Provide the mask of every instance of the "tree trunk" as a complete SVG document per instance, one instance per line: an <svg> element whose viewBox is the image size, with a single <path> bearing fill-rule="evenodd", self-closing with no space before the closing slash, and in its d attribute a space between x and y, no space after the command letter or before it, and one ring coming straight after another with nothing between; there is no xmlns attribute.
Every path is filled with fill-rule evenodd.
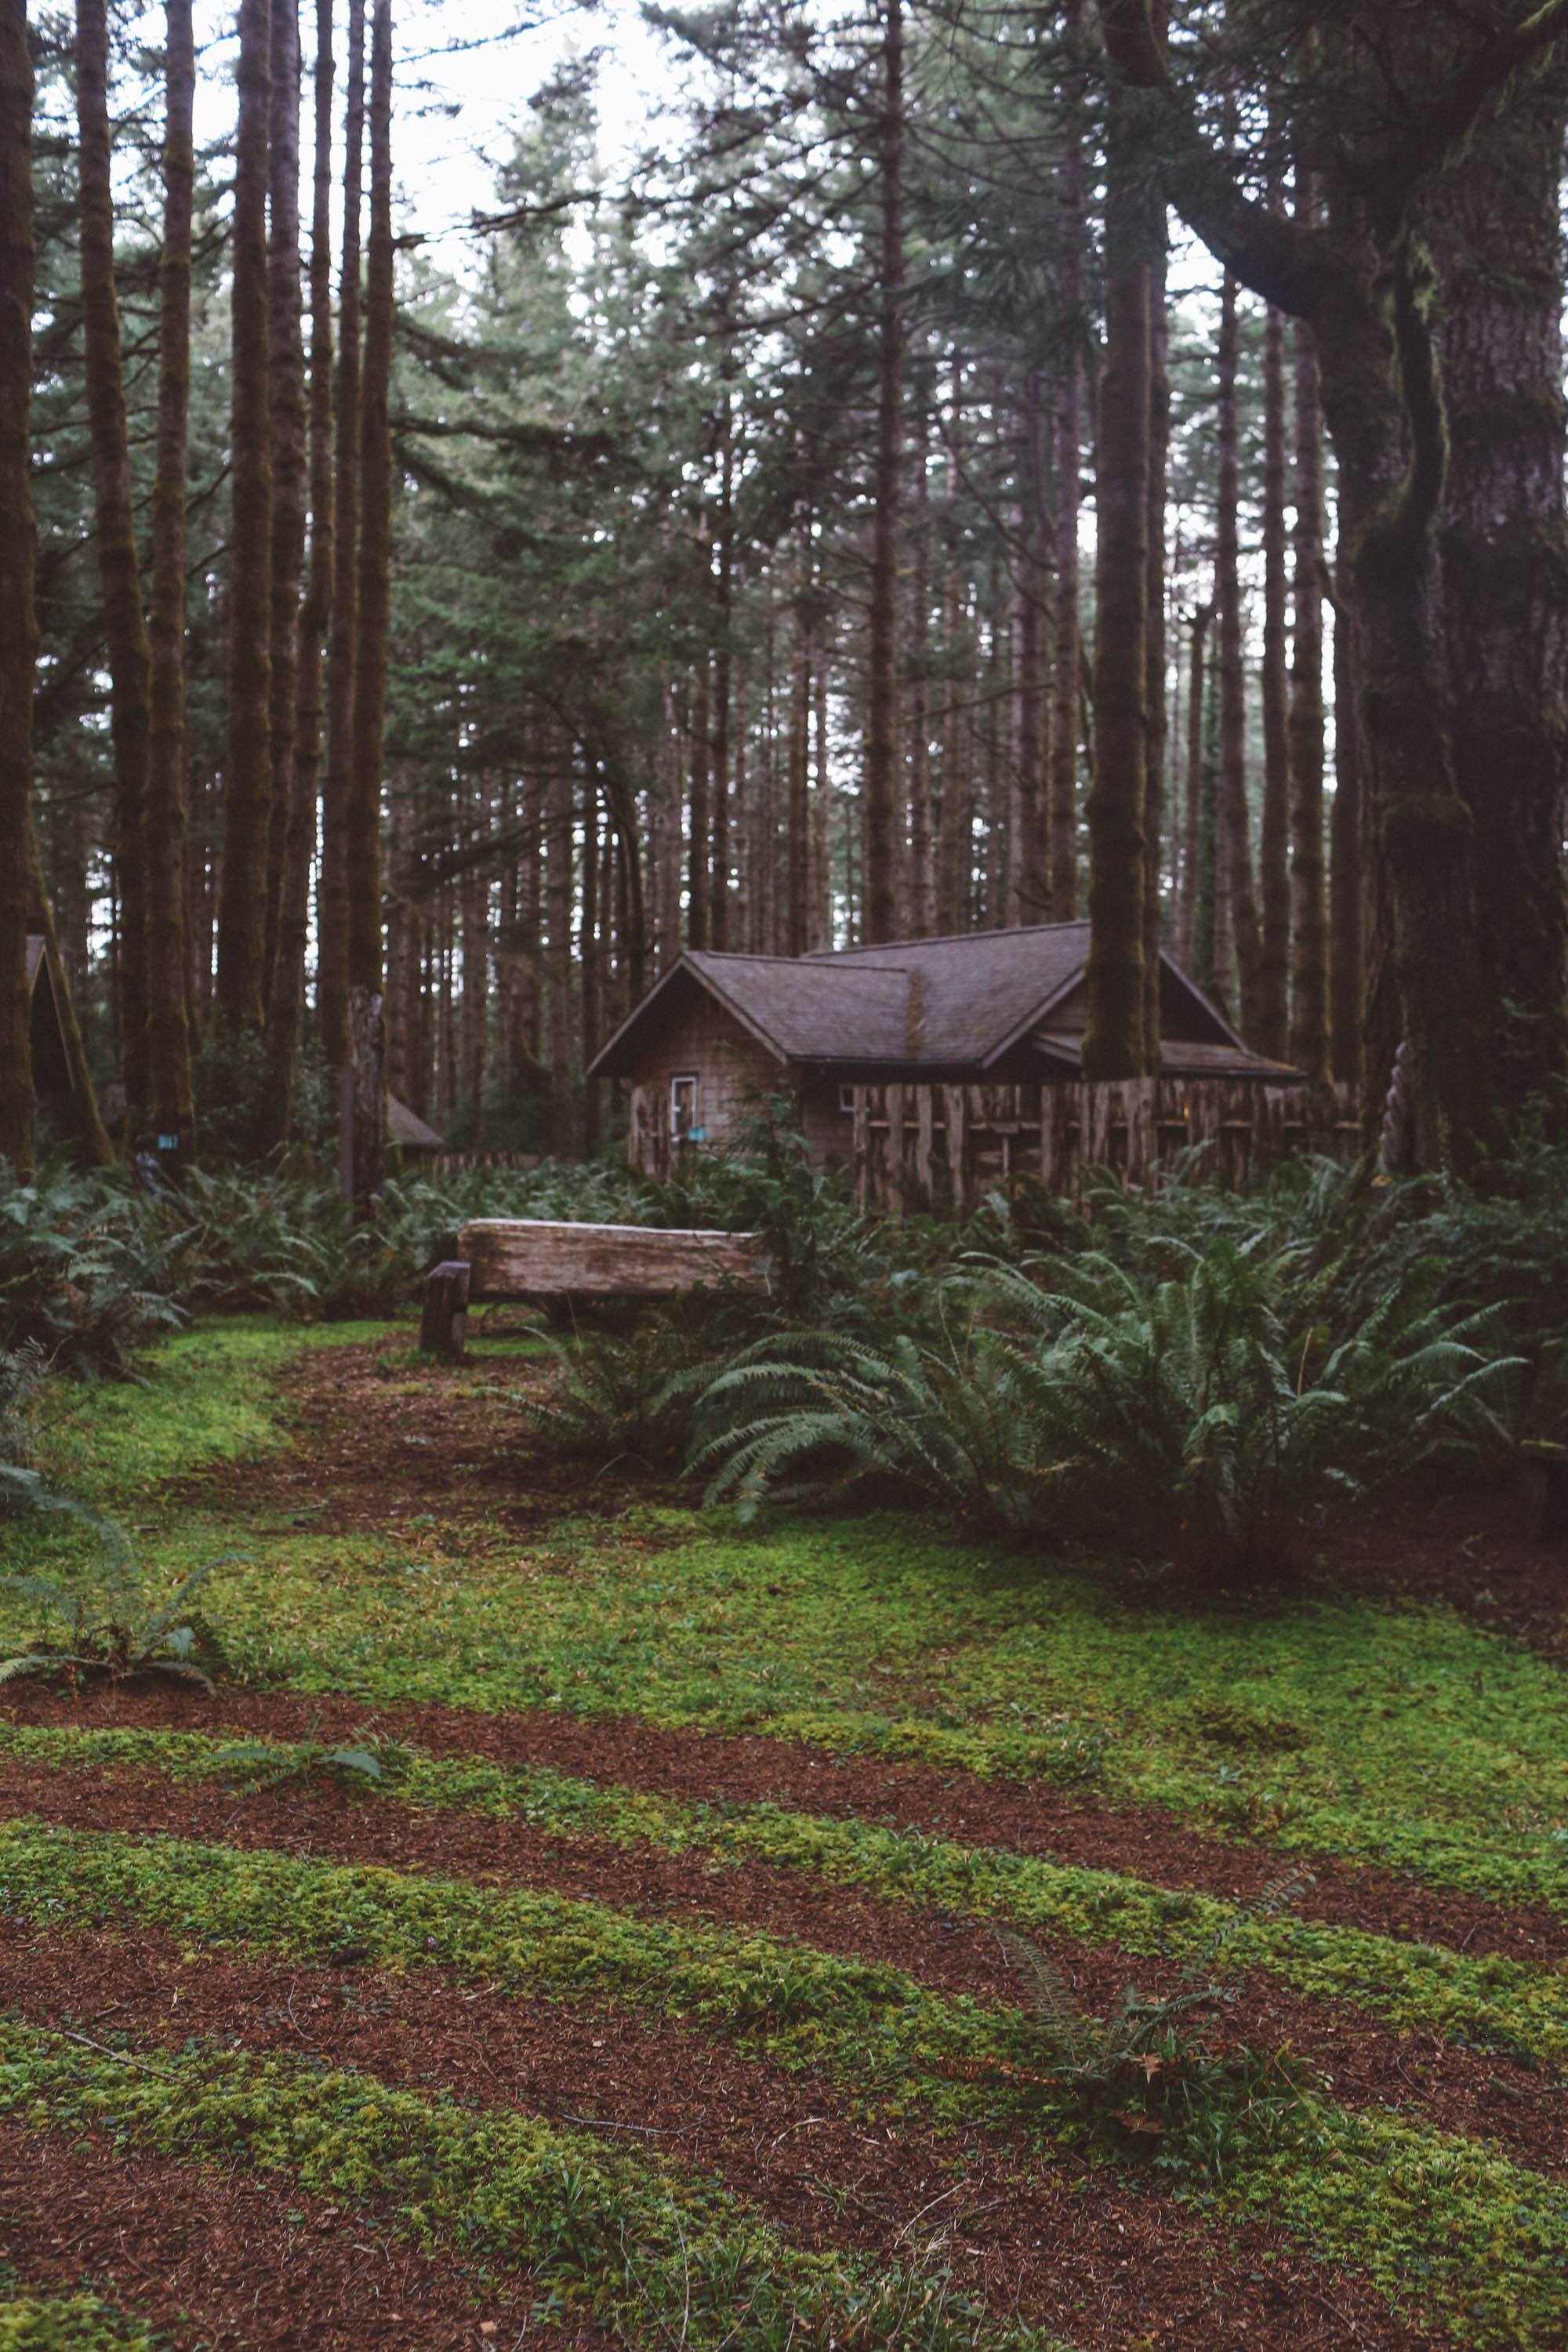
<svg viewBox="0 0 1568 2352"><path fill-rule="evenodd" d="M264 1019L270 778L270 553L272 492L269 437L269 334L266 219L269 97L270 0L239 0L239 101L233 234L231 437L232 509L229 611L228 704L225 786L225 829L219 905L217 997L220 1020L231 1034L261 1032Z"/></svg>
<svg viewBox="0 0 1568 2352"><path fill-rule="evenodd" d="M907 926L911 936L930 936L934 923L934 888L931 781L930 746L929 657L931 546L926 412L922 402L915 473L915 509L909 637L910 671L908 788L910 820Z"/></svg>
<svg viewBox="0 0 1568 2352"><path fill-rule="evenodd" d="M1148 575L1145 647L1147 723L1143 940L1145 1068L1157 1075L1162 1059L1161 954L1163 922L1162 876L1168 731L1165 612L1165 522L1171 424L1171 388L1167 367L1166 269L1168 219L1163 201L1152 207L1150 282L1150 451L1148 489Z"/></svg>
<svg viewBox="0 0 1568 2352"><path fill-rule="evenodd" d="M331 189L332 0L317 0L313 208L310 271L311 335L310 389L310 565L299 633L291 793L267 1034L267 1093L274 1141L283 1140L289 1131L295 1063L300 1041L322 716L322 651L331 613L333 590L332 350L331 219Z"/></svg>
<svg viewBox="0 0 1568 2352"><path fill-rule="evenodd" d="M1189 625L1189 669L1183 847L1181 865L1179 953L1184 968L1193 973L1194 966L1202 812L1205 723L1205 641L1214 609L1212 603L1195 609Z"/></svg>
<svg viewBox="0 0 1568 2352"><path fill-rule="evenodd" d="M791 645L791 677L786 772L786 844L788 916L786 953L802 956L810 945L810 876L809 732L812 694L808 563L810 537L803 530L795 545Z"/></svg>
<svg viewBox="0 0 1568 2352"><path fill-rule="evenodd" d="M584 763L582 795L582 876L578 941L579 1027L583 1069L583 1150L585 1157L594 1157L598 1146L599 1106L597 1083L586 1077L587 1067L596 1053L601 1036L604 982L601 950L602 876L599 793L592 760Z"/></svg>
<svg viewBox="0 0 1568 2352"><path fill-rule="evenodd" d="M1147 672L1151 372L1149 217L1134 120L1125 97L1113 92L1107 131L1105 221L1106 324L1097 437L1098 531L1096 648L1094 668L1095 758L1087 809L1090 855L1087 1024L1082 1049L1083 1076L1091 1080L1134 1078L1145 1070L1144 961L1148 727Z"/></svg>
<svg viewBox="0 0 1568 2352"><path fill-rule="evenodd" d="M360 394L360 513L351 788L345 813L350 988L379 989L382 972L382 918L380 865L381 801L389 645L392 474L389 398L394 320L394 260L391 150L392 58L392 0L373 0L369 96L370 189L363 373Z"/></svg>
<svg viewBox="0 0 1568 2352"><path fill-rule="evenodd" d="M1342 611L1337 615L1334 633L1335 788L1331 814L1330 960L1331 1076L1336 1082L1355 1086L1363 1081L1363 1038L1364 870L1362 851L1365 830L1361 710L1351 629Z"/></svg>
<svg viewBox="0 0 1568 2352"><path fill-rule="evenodd" d="M573 1147L571 978L574 861L574 814L571 769L564 745L554 744L545 845L547 947L546 961L553 1147L559 1156L569 1156Z"/></svg>
<svg viewBox="0 0 1568 2352"><path fill-rule="evenodd" d="M489 876L478 858L490 829L490 778L482 774L477 781L469 799L467 827L470 861L463 878L460 896L462 969L462 989L460 1016L461 1097L468 1108L470 1149L482 1149L490 1006Z"/></svg>
<svg viewBox="0 0 1568 2352"><path fill-rule="evenodd" d="M300 598L307 520L307 443L299 206L301 62L298 0L271 0L268 293L270 442L273 488L270 587L270 783L266 963L268 1001L279 947L297 755Z"/></svg>
<svg viewBox="0 0 1568 2352"><path fill-rule="evenodd" d="M1250 1043L1256 1037L1258 1015L1260 945L1251 855L1247 767L1247 720L1239 559L1239 499L1237 392L1238 340L1236 280L1227 271L1223 288L1218 358L1218 502L1216 537L1217 653L1220 707L1220 835L1229 932L1237 966L1237 1025ZM1215 975L1225 999L1230 996L1228 967L1220 963Z"/></svg>
<svg viewBox="0 0 1568 2352"><path fill-rule="evenodd" d="M1261 676L1264 769L1259 850L1261 917L1255 1020L1251 1040L1258 1052L1282 1062L1289 1043L1291 905L1289 852L1289 694L1287 633L1287 593L1285 321L1282 313L1272 304L1266 309L1264 344L1264 466L1263 496L1264 627Z"/></svg>
<svg viewBox="0 0 1568 2352"><path fill-rule="evenodd" d="M1043 393L1038 371L1030 371L1026 379L1021 415L1020 486L1017 771L1010 845L1010 917L1015 925L1037 924L1047 919L1049 730L1050 717L1045 649L1050 639L1049 518L1046 497Z"/></svg>
<svg viewBox="0 0 1568 2352"><path fill-rule="evenodd" d="M186 884L189 785L185 703L186 552L185 494L190 379L195 60L191 0L166 0L166 112L163 152L164 222L160 272L160 352L150 627L150 731L145 834L148 872L148 1055L153 1122L161 1137L174 1139L173 1157L188 1160L195 1146L187 977Z"/></svg>
<svg viewBox="0 0 1568 2352"><path fill-rule="evenodd" d="M941 740L941 795L935 859L935 926L938 936L951 936L963 928L967 914L970 800L968 761L970 732L964 704L964 665L961 657L961 642L964 635L964 581L954 550L949 549L944 578L942 613L943 694ZM949 455L946 471L946 502L950 517L956 515L960 481L958 457L962 423L962 369L956 356L952 364Z"/></svg>
<svg viewBox="0 0 1568 2352"><path fill-rule="evenodd" d="M1076 106L1069 121L1061 173L1061 304L1072 338L1071 351L1059 383L1056 425L1056 596L1050 801L1050 919L1068 922L1078 915L1078 773L1080 643L1079 533L1080 503L1083 266L1083 163ZM1081 34L1081 0L1068 0L1065 22L1068 40L1076 42Z"/></svg>
<svg viewBox="0 0 1568 2352"><path fill-rule="evenodd" d="M1317 1087L1330 1076L1329 970L1324 856L1323 547L1323 462L1321 413L1315 339L1310 327L1298 321L1295 330L1295 394L1296 397L1293 657L1289 717L1292 979L1289 1057Z"/></svg>
<svg viewBox="0 0 1568 2352"><path fill-rule="evenodd" d="M710 946L710 657L705 650L700 657L691 697L689 731L689 869L687 945L699 950Z"/></svg>
<svg viewBox="0 0 1568 2352"><path fill-rule="evenodd" d="M897 936L901 842L898 709L898 614L897 576L902 454L902 368L904 338L902 177L904 114L902 0L886 0L880 139L881 232L878 407L869 596L868 719L864 777L865 812L864 940L874 944Z"/></svg>
<svg viewBox="0 0 1568 2352"><path fill-rule="evenodd" d="M345 131L343 239L341 269L333 505L333 574L328 680L326 763L322 793L322 855L318 911L318 1024L323 1057L331 1069L343 1066L348 1057L349 895L347 830L353 776L360 511L361 358L361 237L364 108L364 0L350 0Z"/></svg>
<svg viewBox="0 0 1568 2352"><path fill-rule="evenodd" d="M809 948L814 950L833 945L833 881L831 866L831 839L832 786L829 734L827 660L825 648L819 652L816 685L814 721L815 783L812 794L812 833Z"/></svg>
<svg viewBox="0 0 1568 2352"><path fill-rule="evenodd" d="M78 0L75 47L79 150L81 299L98 564L110 681L110 710L116 815L121 1044L128 1105L128 1138L146 1114L150 1103L146 807L151 718L151 653L143 613L134 524L120 321L115 283L111 138L107 100L108 32L106 0Z"/></svg>
<svg viewBox="0 0 1568 2352"><path fill-rule="evenodd" d="M1223 886L1220 833L1220 747L1219 685L1217 665L1210 662L1205 684L1201 727L1198 824L1194 896L1194 937L1192 974L1201 990L1215 1003L1223 1002L1220 974L1229 975L1230 957L1227 896Z"/></svg>
<svg viewBox="0 0 1568 2352"><path fill-rule="evenodd" d="M0 0L0 1153L22 1180L34 1165L34 1094L30 1050L30 995L28 981L29 879L33 863L33 705L37 643L34 593L37 535L31 495L29 431L35 270L32 130L34 83L25 0Z"/></svg>
<svg viewBox="0 0 1568 2352"><path fill-rule="evenodd" d="M1563 289L1558 197L1568 95L1568 51L1560 48L1542 70L1523 79L1507 107L1483 116L1468 145L1430 189L1422 216L1442 287L1438 332L1450 457L1438 527L1443 636L1448 676L1459 684L1453 709L1453 752L1458 789L1471 822L1476 928L1484 992L1498 1009L1495 1094L1507 1117L1568 1074L1568 914L1563 851L1568 818L1568 519L1564 509ZM1490 0L1484 16L1508 22L1515 12Z"/></svg>
<svg viewBox="0 0 1568 2352"><path fill-rule="evenodd" d="M718 552L718 637L713 666L713 711L710 817L712 843L709 943L719 951L728 948L731 867L730 775L734 582L733 451L727 394L723 425L722 467Z"/></svg>

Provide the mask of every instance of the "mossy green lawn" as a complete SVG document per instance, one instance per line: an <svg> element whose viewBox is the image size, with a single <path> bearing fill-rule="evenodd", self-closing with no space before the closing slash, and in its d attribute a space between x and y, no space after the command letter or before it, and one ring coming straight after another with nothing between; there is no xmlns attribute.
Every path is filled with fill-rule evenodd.
<svg viewBox="0 0 1568 2352"><path fill-rule="evenodd" d="M7 2289L0 2283L0 2352L159 2352L168 2342L90 2294L54 2296Z"/></svg>
<svg viewBox="0 0 1568 2352"><path fill-rule="evenodd" d="M311 1691L504 1708L549 1706L679 1727L745 1729L955 1767L1089 1780L1108 1801L1155 1801L1199 1821L1277 1843L1380 1860L1476 1893L1568 1903L1568 1685L1553 1665L1445 1612L1319 1601L1247 1617L1154 1611L1029 1558L939 1540L900 1522L780 1519L749 1529L675 1508L559 1525L533 1542L473 1515L415 1522L404 1537L327 1536L283 1515L205 1516L156 1496L157 1480L289 1442L277 1377L299 1348L381 1335L384 1324L302 1334L247 1320L178 1336L152 1354L146 1385L84 1391L55 1438L60 1475L138 1523L152 1567L170 1576L225 1551L247 1555L210 1585L203 1603L241 1675ZM6 1531L8 1555L33 1563L84 1546L83 1532L33 1522ZM25 1636L25 1614L9 1601L0 1611L0 1638Z"/></svg>

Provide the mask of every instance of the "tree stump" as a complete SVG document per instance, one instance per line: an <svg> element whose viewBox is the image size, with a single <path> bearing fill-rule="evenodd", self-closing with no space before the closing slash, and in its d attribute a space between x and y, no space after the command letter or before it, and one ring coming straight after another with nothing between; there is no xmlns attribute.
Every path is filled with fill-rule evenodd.
<svg viewBox="0 0 1568 2352"><path fill-rule="evenodd" d="M426 1277L423 1297L420 1350L455 1363L464 1358L470 1269L467 1261L452 1260L437 1265Z"/></svg>

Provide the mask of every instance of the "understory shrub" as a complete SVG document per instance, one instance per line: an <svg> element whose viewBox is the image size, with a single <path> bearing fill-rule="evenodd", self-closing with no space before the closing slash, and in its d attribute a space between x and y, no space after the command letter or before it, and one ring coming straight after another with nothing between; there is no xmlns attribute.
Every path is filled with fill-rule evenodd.
<svg viewBox="0 0 1568 2352"><path fill-rule="evenodd" d="M0 1575L0 1590L37 1610L37 1628L26 1649L0 1661L0 1685L30 1675L55 1676L166 1675L212 1687L212 1676L226 1664L216 1638L194 1601L225 1559L207 1561L163 1592L152 1592L121 1528L78 1501L47 1487L37 1475L0 1466L0 1491L10 1507L66 1515L88 1527L96 1540L96 1559L56 1578L26 1572Z"/></svg>
<svg viewBox="0 0 1568 2352"><path fill-rule="evenodd" d="M16 1181L0 1159L0 1348L34 1347L50 1364L82 1374L123 1370L132 1351L158 1331L183 1320L179 1299L188 1284L189 1234L166 1223L119 1175L75 1172L57 1160L26 1182Z"/></svg>
<svg viewBox="0 0 1568 2352"><path fill-rule="evenodd" d="M943 1286L947 1319L937 1345L903 1338L884 1348L821 1332L754 1344L709 1383L700 1397L694 1465L710 1473L710 1495L752 1511L766 1496L824 1496L871 1479L920 1494L982 1527L1035 1538L1110 1538L1137 1553L1182 1563L1224 1580L1289 1563L1307 1520L1441 1452L1469 1453L1507 1444L1499 1409L1513 1363L1486 1351L1488 1317L1434 1303L1437 1270L1418 1265L1342 1339L1315 1318L1321 1298L1286 1251L1255 1261L1224 1242L1177 1277L1150 1282L1100 1253L1032 1270L994 1264Z"/></svg>

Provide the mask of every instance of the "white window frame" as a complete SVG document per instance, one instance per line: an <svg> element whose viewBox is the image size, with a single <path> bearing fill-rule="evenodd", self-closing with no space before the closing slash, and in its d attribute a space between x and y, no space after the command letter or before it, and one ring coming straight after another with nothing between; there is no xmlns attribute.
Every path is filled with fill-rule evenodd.
<svg viewBox="0 0 1568 2352"><path fill-rule="evenodd" d="M855 1109L855 1085L851 1082L841 1082L838 1088L837 1106L840 1115L853 1116Z"/></svg>
<svg viewBox="0 0 1568 2352"><path fill-rule="evenodd" d="M696 1131L700 1125L700 1073L688 1071L670 1074L668 1101L669 1132L673 1140L683 1140ZM689 1113L686 1127L682 1128L679 1118L680 1092L681 1088L689 1088Z"/></svg>

